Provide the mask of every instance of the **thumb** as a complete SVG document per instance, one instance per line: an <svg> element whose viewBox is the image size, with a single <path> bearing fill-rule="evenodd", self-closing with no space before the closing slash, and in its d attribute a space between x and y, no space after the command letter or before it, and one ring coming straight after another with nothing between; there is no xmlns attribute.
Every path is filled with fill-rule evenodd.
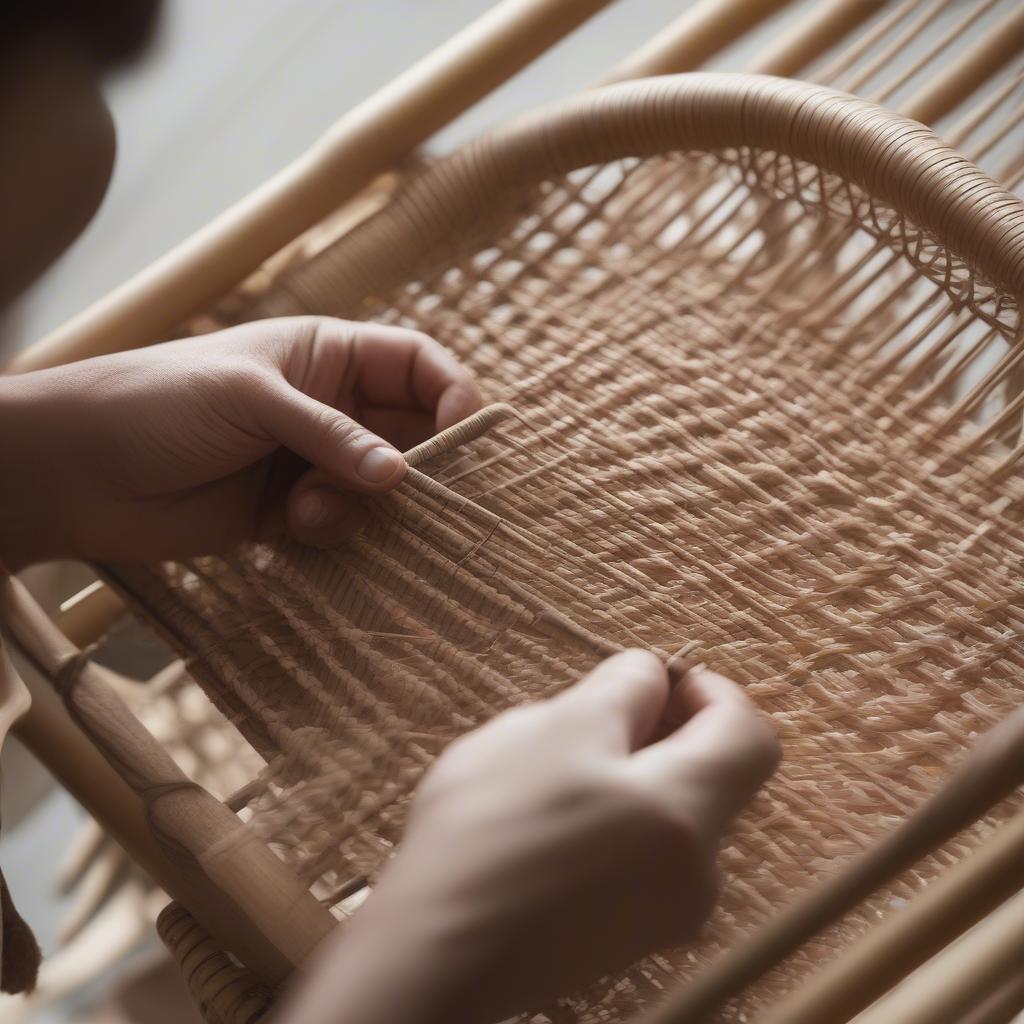
<svg viewBox="0 0 1024 1024"><path fill-rule="evenodd" d="M342 412L312 398L282 382L267 395L261 418L265 429L273 439L319 469L339 485L362 493L378 493L389 490L402 480L407 468L403 455L390 444Z"/></svg>

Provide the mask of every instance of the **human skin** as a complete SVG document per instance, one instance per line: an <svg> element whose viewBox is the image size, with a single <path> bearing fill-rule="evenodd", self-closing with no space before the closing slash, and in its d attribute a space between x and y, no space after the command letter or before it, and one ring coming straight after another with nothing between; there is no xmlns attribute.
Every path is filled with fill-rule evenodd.
<svg viewBox="0 0 1024 1024"><path fill-rule="evenodd" d="M416 331L316 317L260 321L216 334L78 362L69 366L0 379L0 468L6 491L0 515L0 557L12 570L45 559L66 558L113 561L171 558L224 551L244 540L287 532L307 544L337 543L358 520L357 496L384 492L400 482L406 467L400 452L478 410L482 402L474 379L438 342Z"/></svg>
<svg viewBox="0 0 1024 1024"><path fill-rule="evenodd" d="M709 672L693 673L670 692L663 665L647 652L628 652L608 660L560 696L509 712L447 748L420 789L403 846L350 924L327 940L295 980L275 1017L284 1024L479 1024L543 1004L656 948L693 939L717 892L716 851L724 831L773 768L779 754L773 734L736 685ZM0 380L0 559L13 569L46 559L128 560L184 557L286 532L308 545L337 544L368 515L361 501L395 487L405 473L400 451L480 408L480 395L471 377L437 342L418 333L312 317L248 324L217 334ZM0 135L21 140L0 163L0 305L23 289L87 222L103 194L113 155L113 134L99 89L97 55L66 28L10 41L0 73Z"/></svg>
<svg viewBox="0 0 1024 1024"><path fill-rule="evenodd" d="M535 1010L650 951L692 940L714 903L718 888L716 855L723 832L775 767L779 749L773 733L735 684L707 670L692 672L672 691L660 660L638 649L613 656L558 697L505 713L447 748L419 789L401 850L353 921L325 942L276 1019L286 1024L480 1024Z"/></svg>

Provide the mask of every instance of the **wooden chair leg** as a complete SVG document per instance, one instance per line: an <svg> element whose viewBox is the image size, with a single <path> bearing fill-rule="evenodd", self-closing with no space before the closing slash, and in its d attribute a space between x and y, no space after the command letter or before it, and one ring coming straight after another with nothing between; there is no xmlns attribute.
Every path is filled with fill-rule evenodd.
<svg viewBox="0 0 1024 1024"><path fill-rule="evenodd" d="M232 952L269 984L281 983L334 926L335 920L282 861L224 805L184 775L175 762L106 684L103 675L55 626L15 578L0 579L0 621L24 654L63 697L78 732L67 728L68 722L44 695L38 704L62 733L56 736L39 730L40 714L29 722L38 730L31 745L47 764L56 761L63 775L71 779L94 768L102 779L114 778L113 792L129 792L125 810L103 797L94 780L78 787L85 796L100 796L95 814L119 830L114 833L129 851L141 850L146 867L171 896L188 906L224 949ZM85 759L80 763L63 748L51 749L64 736ZM94 748L90 756L85 736Z"/></svg>

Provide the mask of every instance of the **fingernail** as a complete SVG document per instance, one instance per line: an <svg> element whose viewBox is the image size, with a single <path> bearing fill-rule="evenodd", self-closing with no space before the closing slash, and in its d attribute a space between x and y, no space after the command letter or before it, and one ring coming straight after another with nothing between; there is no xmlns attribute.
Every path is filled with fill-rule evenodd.
<svg viewBox="0 0 1024 1024"><path fill-rule="evenodd" d="M357 471L361 478L369 483L378 484L386 482L396 474L402 462L402 457L398 452L390 448L381 446L370 449L359 462Z"/></svg>
<svg viewBox="0 0 1024 1024"><path fill-rule="evenodd" d="M297 517L302 525L307 528L316 528L326 525L331 517L331 509L327 501L316 491L310 491L300 497L297 503L296 512Z"/></svg>

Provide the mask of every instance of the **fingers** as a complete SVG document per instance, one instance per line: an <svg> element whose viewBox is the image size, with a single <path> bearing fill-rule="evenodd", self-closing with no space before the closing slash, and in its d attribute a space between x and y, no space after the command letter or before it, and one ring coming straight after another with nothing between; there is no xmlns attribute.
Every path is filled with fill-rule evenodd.
<svg viewBox="0 0 1024 1024"><path fill-rule="evenodd" d="M326 318L268 321L266 331L272 331L269 352L282 376L260 393L258 415L262 430L326 474L335 485L365 493L380 493L393 487L405 476L405 462L395 445L409 448L477 411L483 403L472 375L434 339L415 331L382 325L354 323ZM310 522L340 511L340 498L305 492L295 496L294 523Z"/></svg>
<svg viewBox="0 0 1024 1024"><path fill-rule="evenodd" d="M771 774L779 761L779 746L772 730L737 685L718 674L702 670L690 673L681 686L684 691L672 697L669 714L683 718L683 723L675 732L635 754L631 760L631 770L714 837L720 834Z"/></svg>
<svg viewBox="0 0 1024 1024"><path fill-rule="evenodd" d="M388 442L345 414L308 396L282 379L261 395L258 413L262 426L276 442L283 445L322 471L337 484L362 493L381 493L397 485L404 476L407 468L403 456Z"/></svg>
<svg viewBox="0 0 1024 1024"><path fill-rule="evenodd" d="M402 409L415 409L433 415L435 430L445 429L482 408L482 399L473 376L456 358L434 339L417 331L374 324L361 324L356 327L352 341L353 379L362 404Z"/></svg>
<svg viewBox="0 0 1024 1024"><path fill-rule="evenodd" d="M608 741L627 752L635 750L649 738L664 711L668 694L668 677L662 662L652 653L642 650L627 650L605 660L579 682L552 701L560 708L568 712L595 738Z"/></svg>
<svg viewBox="0 0 1024 1024"><path fill-rule="evenodd" d="M433 430L443 430L479 410L483 403L473 375L437 341L418 331L372 323L357 323L318 316L271 321L277 340L274 350L290 383L303 392L342 409L389 410L427 414Z"/></svg>

